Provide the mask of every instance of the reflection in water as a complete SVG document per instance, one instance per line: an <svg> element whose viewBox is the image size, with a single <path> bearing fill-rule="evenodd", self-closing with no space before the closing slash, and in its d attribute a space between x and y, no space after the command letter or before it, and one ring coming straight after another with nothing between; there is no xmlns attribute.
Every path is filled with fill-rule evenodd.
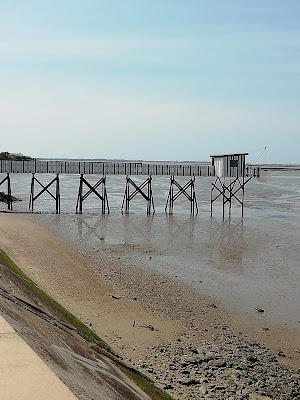
<svg viewBox="0 0 300 400"><path fill-rule="evenodd" d="M300 239L300 225L298 219L266 217L252 217L244 220L238 219L227 220L206 218L200 215L193 217L182 215L171 216L161 215L148 216L135 214L125 215L86 215L28 215L28 217L58 233L77 249L91 255L96 263L105 260L109 264L111 254L118 254L122 259L122 264L129 267L135 266L165 274L190 284L205 295L215 296L217 300L227 305L249 311L261 306L265 309L267 318L284 321L292 325L299 319L297 306L300 302L299 286L300 278L298 243Z"/></svg>
<svg viewBox="0 0 300 400"><path fill-rule="evenodd" d="M85 240L91 236L92 235L97 239L102 242L106 241L105 240L105 235L107 220L108 216L106 215L100 216L96 218L91 219L90 217L83 215L78 215L77 218L78 235L81 240L85 237ZM87 222L91 220L92 224L89 222Z"/></svg>
<svg viewBox="0 0 300 400"><path fill-rule="evenodd" d="M127 244L141 244L145 243L150 244L152 237L152 227L154 218L154 214L139 217L135 216L133 218L128 214L123 216L122 221L122 225L123 239L122 243ZM137 243L136 238L140 238Z"/></svg>
<svg viewBox="0 0 300 400"><path fill-rule="evenodd" d="M177 240L181 240L189 246L193 245L194 239L194 234L195 226L198 216L196 215L191 215L187 218L177 217L173 215L167 214L166 217L166 224L168 228L168 235L169 233L168 239L169 245Z"/></svg>
<svg viewBox="0 0 300 400"><path fill-rule="evenodd" d="M155 218L163 232L162 231L163 240L170 245L176 241L183 242L188 246L192 245L194 240L193 237L197 219L197 216L184 216L176 217L169 215L156 217L154 215L138 216L123 215L119 217L108 215L93 216L84 214L74 216L74 226L77 221L77 230L79 238L86 241L91 239L92 235L94 240L101 241L101 243L107 242L107 237L111 237L113 231L116 233L122 233L118 240L122 244L137 244L144 241L146 245L156 241L155 232L158 229L153 224ZM108 238L108 243L111 241Z"/></svg>
<svg viewBox="0 0 300 400"><path fill-rule="evenodd" d="M56 215L28 215L27 217L57 232L78 250L90 252L96 263L107 257L108 264L110 255L116 251L121 258L124 265L142 267L148 270L160 272L190 284L203 294L215 296L219 301L227 305L250 311L262 305L266 311L265 316L271 319L284 321L292 325L299 319L300 289L299 247L300 237L300 173L285 175L281 172L272 176L268 182L252 181L247 188L246 201L247 208L244 221L240 217L240 210L229 220L222 221L221 210L212 220L209 215L210 181L206 178L196 180L197 185L196 189L201 196L198 216L190 216L187 202L178 202L175 213L170 216L163 212L169 184L168 179L158 177L152 180L157 213L153 216L145 216L144 201L137 199L129 215L121 215L120 210L124 186L124 177L109 177L107 184L108 194L112 213L108 215L99 214L98 203L92 198L86 200L85 213L81 215L74 214L76 197L78 189L78 177L62 177L62 210L66 214ZM43 212L53 206L51 198L49 204L45 198L38 205ZM14 193L19 197L25 196L29 188L20 184L19 191ZM15 204L21 211L23 204ZM14 180L20 179L14 175Z"/></svg>
<svg viewBox="0 0 300 400"><path fill-rule="evenodd" d="M231 219L225 220L221 222L213 219L210 221L209 238L209 243L208 250L210 259L218 266L226 267L232 269L240 269L242 265L244 251L246 247L246 243L243 237L243 220L233 223Z"/></svg>

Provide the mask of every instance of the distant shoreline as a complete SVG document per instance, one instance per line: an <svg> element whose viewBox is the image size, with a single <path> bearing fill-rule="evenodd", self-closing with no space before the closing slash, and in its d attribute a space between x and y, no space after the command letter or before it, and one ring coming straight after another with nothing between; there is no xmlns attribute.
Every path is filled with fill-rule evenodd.
<svg viewBox="0 0 300 400"><path fill-rule="evenodd" d="M282 171L300 171L300 166L288 166L290 165L284 166L272 166L274 165L267 166L263 165L265 166L261 166L259 167L263 170Z"/></svg>

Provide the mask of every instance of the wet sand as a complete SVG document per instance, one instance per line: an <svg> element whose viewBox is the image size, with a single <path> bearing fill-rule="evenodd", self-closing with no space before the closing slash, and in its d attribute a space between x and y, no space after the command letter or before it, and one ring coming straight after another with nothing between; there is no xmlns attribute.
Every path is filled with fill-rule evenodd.
<svg viewBox="0 0 300 400"><path fill-rule="evenodd" d="M61 240L41 227L19 216L1 214L0 219L0 246L11 255L24 271L54 298L89 325L119 353L125 360L144 372L176 398L189 399L195 396L209 397L218 385L222 388L217 398L227 398L224 393L254 394L274 394L275 386L281 387L280 399L291 398L283 390L299 389L299 376L277 362L296 368L300 367L300 340L299 329L280 325L266 320L263 313L256 316L248 313L241 313L225 308L213 297L201 296L198 291L186 284L163 274L143 269L136 265L129 267L124 264L120 256L127 245L101 251L97 259L90 254L80 254ZM236 363L243 363L242 368L246 375L228 378L220 375L219 371L238 370ZM259 372L254 374L250 383L247 376L255 370L242 360L257 360ZM270 371L281 378L281 384L266 380L266 375L270 376ZM209 368L202 371L193 368L196 362L206 363ZM196 357L198 362L190 360L186 365L182 357ZM215 384L212 388L205 386L208 379ZM197 381L193 376L201 377L202 381ZM219 367L215 364L223 360ZM266 348L272 349L271 354ZM255 357L250 356L254 351Z"/></svg>

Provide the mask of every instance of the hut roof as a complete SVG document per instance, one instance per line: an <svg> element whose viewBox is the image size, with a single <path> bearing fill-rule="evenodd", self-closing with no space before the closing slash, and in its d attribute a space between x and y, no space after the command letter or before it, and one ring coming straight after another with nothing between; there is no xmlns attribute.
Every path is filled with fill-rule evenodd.
<svg viewBox="0 0 300 400"><path fill-rule="evenodd" d="M222 157L236 156L245 155L249 155L249 153L232 153L230 154L221 154L215 155L211 155L209 156L213 158Z"/></svg>

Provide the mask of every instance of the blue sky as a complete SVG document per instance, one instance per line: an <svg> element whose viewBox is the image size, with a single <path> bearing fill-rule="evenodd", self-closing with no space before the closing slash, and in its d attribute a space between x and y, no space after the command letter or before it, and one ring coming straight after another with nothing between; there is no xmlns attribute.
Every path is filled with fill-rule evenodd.
<svg viewBox="0 0 300 400"><path fill-rule="evenodd" d="M0 0L0 125L2 150L21 152L36 156L190 160L208 160L210 154L220 152L248 151L253 163L266 145L268 150L264 162L299 162L300 136L299 108L300 92L300 2L295 0L181 0L106 0L70 0L8 1Z"/></svg>

